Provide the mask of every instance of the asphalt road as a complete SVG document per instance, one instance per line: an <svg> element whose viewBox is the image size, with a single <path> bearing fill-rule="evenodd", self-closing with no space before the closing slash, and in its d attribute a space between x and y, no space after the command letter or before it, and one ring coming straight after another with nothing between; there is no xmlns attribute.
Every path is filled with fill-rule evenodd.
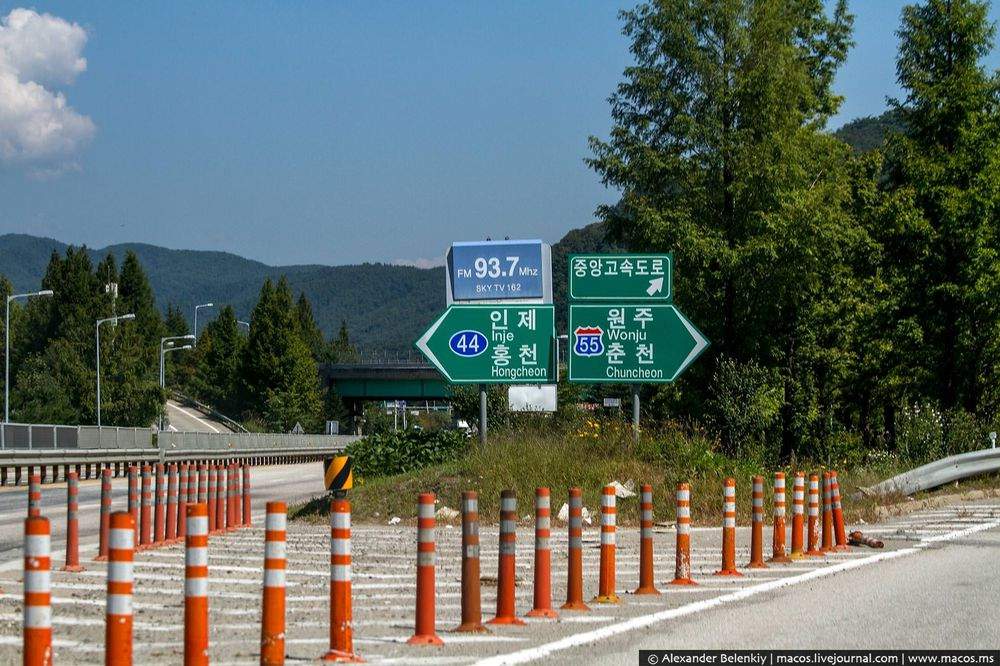
<svg viewBox="0 0 1000 666"><path fill-rule="evenodd" d="M183 406L174 401L169 400L166 405L167 417L169 421L167 428L172 431L189 432L207 432L224 433L233 432L225 424L189 406Z"/></svg>
<svg viewBox="0 0 1000 666"><path fill-rule="evenodd" d="M251 476L252 508L255 518L263 517L266 501L282 500L290 503L309 499L325 492L321 462L292 465L254 467ZM23 524L27 508L27 486L0 488L0 561L20 557L23 534ZM42 485L42 514L50 519L54 561L61 561L61 549L65 544L66 483ZM86 480L79 483L79 518L81 546L97 542L100 506L100 480ZM127 503L127 477L113 480L113 510L125 510Z"/></svg>

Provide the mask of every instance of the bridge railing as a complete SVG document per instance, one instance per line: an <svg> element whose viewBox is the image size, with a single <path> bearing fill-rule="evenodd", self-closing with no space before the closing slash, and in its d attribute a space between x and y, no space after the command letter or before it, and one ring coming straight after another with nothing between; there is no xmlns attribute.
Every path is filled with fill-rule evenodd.
<svg viewBox="0 0 1000 666"><path fill-rule="evenodd" d="M0 425L0 449L10 450L121 449L144 449L153 448L153 430L149 428L126 428L111 426L83 426L40 424L6 423Z"/></svg>

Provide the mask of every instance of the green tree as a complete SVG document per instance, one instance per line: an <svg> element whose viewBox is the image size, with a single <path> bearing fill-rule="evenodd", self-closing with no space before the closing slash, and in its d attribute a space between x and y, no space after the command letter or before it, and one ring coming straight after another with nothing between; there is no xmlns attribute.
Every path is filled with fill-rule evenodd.
<svg viewBox="0 0 1000 666"><path fill-rule="evenodd" d="M245 340L240 332L234 310L231 306L225 306L217 318L208 324L201 334L196 351L192 356L196 370L193 383L194 391L198 398L227 414L238 414L242 409L238 386L240 363Z"/></svg>
<svg viewBox="0 0 1000 666"><path fill-rule="evenodd" d="M317 324L310 304L304 293L300 293L295 309L295 313L300 335L314 358L318 362L323 361L325 354L325 343L323 333Z"/></svg>
<svg viewBox="0 0 1000 666"><path fill-rule="evenodd" d="M896 73L906 98L892 102L906 130L890 140L887 148L889 208L894 217L884 220L882 241L894 250L887 255L887 271L901 287L895 315L909 333L903 342L899 373L914 378L907 391L910 398L923 394L947 410L961 408L972 412L997 408L998 344L1000 337L1000 274L998 224L1000 145L1000 80L985 70L981 60L991 51L995 27L987 20L988 3L972 0L930 0L904 8Z"/></svg>
<svg viewBox="0 0 1000 666"><path fill-rule="evenodd" d="M187 335L191 333L187 320L180 308L174 304L170 304L167 309L164 321L164 325L167 336L180 336Z"/></svg>
<svg viewBox="0 0 1000 666"><path fill-rule="evenodd" d="M865 237L849 213L848 147L821 130L840 102L830 85L849 48L852 18L842 0L827 17L822 0L658 0L621 13L634 60L610 99L614 125L607 141L592 137L590 165L606 184L621 191L620 201L597 209L613 238L638 251L674 251L676 299L713 341L711 353L729 358L737 366L729 376L742 376L738 366L761 369L765 378L777 370L777 385L759 387L766 395L781 392L780 451L786 456L807 446L813 437L829 436L831 416L838 406L838 383L848 366L844 358L849 332L841 318L858 290L844 260ZM676 406L698 416L707 402L713 362L708 358L692 369L690 389L675 393L687 402Z"/></svg>

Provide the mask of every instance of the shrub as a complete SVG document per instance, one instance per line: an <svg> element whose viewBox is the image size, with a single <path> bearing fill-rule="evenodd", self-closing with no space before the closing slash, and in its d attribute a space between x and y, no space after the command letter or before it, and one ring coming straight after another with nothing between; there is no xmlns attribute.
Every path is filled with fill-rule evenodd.
<svg viewBox="0 0 1000 666"><path fill-rule="evenodd" d="M352 457L354 467L359 477L393 475L411 471L425 467L455 460L467 449L468 439L460 432L449 430L407 430L370 435L349 445L346 450L346 454Z"/></svg>

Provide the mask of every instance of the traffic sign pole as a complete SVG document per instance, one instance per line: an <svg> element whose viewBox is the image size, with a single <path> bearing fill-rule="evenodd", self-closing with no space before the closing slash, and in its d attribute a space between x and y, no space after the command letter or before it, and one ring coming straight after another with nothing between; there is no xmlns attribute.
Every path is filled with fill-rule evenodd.
<svg viewBox="0 0 1000 666"><path fill-rule="evenodd" d="M481 383L478 387L479 391L479 439L480 445L486 446L487 438L487 385Z"/></svg>
<svg viewBox="0 0 1000 666"><path fill-rule="evenodd" d="M632 384L632 410L633 432L633 436L635 443L638 443L639 437L640 413L640 384Z"/></svg>

